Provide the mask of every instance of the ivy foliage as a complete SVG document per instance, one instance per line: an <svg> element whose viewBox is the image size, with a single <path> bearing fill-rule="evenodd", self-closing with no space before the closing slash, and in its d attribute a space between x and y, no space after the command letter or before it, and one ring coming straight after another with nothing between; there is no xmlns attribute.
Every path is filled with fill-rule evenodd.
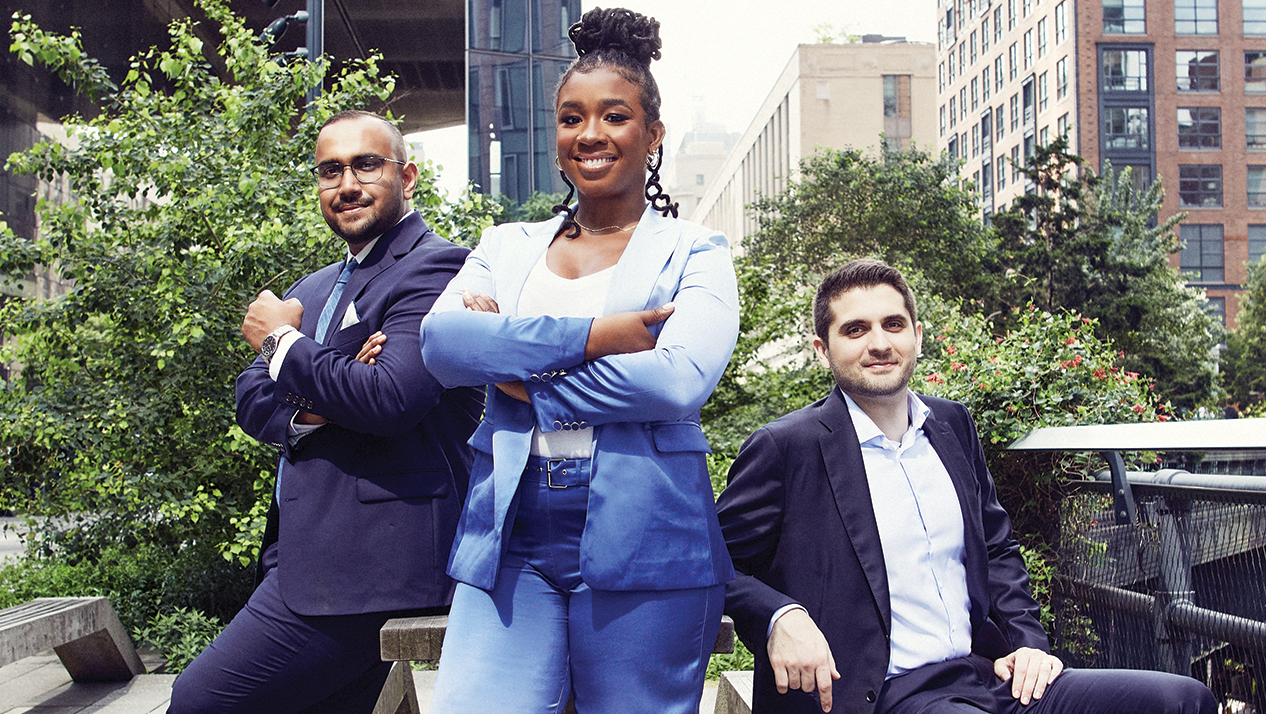
<svg viewBox="0 0 1266 714"><path fill-rule="evenodd" d="M264 287L279 293L299 277L337 258L346 245L323 224L309 167L319 124L340 109L379 107L393 93L393 79L381 75L378 57L345 63L336 72L323 63L277 62L222 0L197 0L224 39L214 48L205 46L188 19L171 23L168 49L153 48L134 57L121 87L112 84L98 63L86 56L75 33L65 38L44 32L21 13L13 17L10 49L26 62L43 64L97 101L101 114L91 119L67 118L65 141L46 140L8 158L7 170L65 183L73 200L63 203L40 202L40 238L32 242L0 234L0 273L19 276L49 265L74 286L63 298L10 300L0 310L0 332L9 337L0 356L21 370L0 397L0 506L33 517L37 555L103 552L116 545L155 544L176 553L199 545L243 567L255 557L276 454L243 433L234 422L233 380L255 355L238 333L247 304ZM497 209L483 197L466 195L449 202L435 192L433 170L424 166L415 202L436 229L471 242ZM322 83L325 90L309 107L304 94Z"/></svg>

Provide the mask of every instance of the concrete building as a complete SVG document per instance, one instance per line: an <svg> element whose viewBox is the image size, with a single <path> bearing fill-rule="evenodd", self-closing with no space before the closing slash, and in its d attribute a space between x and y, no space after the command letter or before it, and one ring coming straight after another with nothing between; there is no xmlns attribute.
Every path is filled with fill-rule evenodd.
<svg viewBox="0 0 1266 714"><path fill-rule="evenodd" d="M680 216L692 215L707 188L721 172L730 153L740 138L739 133L727 132L722 125L703 121L701 117L696 117L695 127L683 136L676 150L671 152L666 149L664 166L662 172L664 189L679 206Z"/></svg>
<svg viewBox="0 0 1266 714"><path fill-rule="evenodd" d="M1013 164L1062 133L1068 135L1071 149L1095 168L1130 166L1139 185L1160 177L1167 192L1160 219L1187 211L1179 230L1185 247L1175 262L1207 293L1212 306L1233 326L1247 261L1259 259L1266 248L1266 2L1252 0L938 0L938 147L965 159L963 174L980 188L984 215L1006 207L1025 187Z"/></svg>
<svg viewBox="0 0 1266 714"><path fill-rule="evenodd" d="M521 203L534 192L557 192L566 190L554 164L556 131L553 93L559 77L576 56L566 32L581 16L580 0L468 0L469 43L468 49L467 124L469 135L469 179L484 193L504 196Z"/></svg>
<svg viewBox="0 0 1266 714"><path fill-rule="evenodd" d="M759 197L782 192L803 159L821 148L850 148L865 149L878 146L882 132L890 143L906 148L913 144L930 148L936 140L935 112L936 88L935 46L867 34L861 43L798 45L758 113L688 218L726 233L735 245L758 228L745 207Z"/></svg>

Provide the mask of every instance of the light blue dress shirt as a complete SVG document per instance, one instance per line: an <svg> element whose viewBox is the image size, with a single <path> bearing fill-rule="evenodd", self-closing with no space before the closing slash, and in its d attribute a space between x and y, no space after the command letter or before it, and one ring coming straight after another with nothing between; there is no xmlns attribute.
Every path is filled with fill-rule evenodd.
<svg viewBox="0 0 1266 714"><path fill-rule="evenodd" d="M967 656L971 647L970 608L964 562L964 523L956 491L949 475L921 427L931 410L911 392L909 398L910 425L899 443L889 439L851 398L844 396L859 440L886 567L891 613L891 652L887 677L892 677L927 664Z"/></svg>

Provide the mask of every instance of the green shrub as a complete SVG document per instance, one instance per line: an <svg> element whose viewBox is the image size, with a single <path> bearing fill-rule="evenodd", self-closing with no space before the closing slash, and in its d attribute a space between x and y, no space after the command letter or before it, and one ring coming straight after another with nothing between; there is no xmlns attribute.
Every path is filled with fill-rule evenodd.
<svg viewBox="0 0 1266 714"><path fill-rule="evenodd" d="M209 617L198 611L179 607L169 614L162 614L154 616L148 625L137 630L133 636L137 642L162 652L167 661L167 673L179 673L218 636L224 626L218 619Z"/></svg>

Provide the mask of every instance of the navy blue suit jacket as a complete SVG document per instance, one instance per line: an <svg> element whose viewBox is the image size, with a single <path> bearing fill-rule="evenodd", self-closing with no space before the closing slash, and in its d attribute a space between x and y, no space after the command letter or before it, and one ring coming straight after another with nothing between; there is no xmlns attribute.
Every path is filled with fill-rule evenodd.
<svg viewBox="0 0 1266 714"><path fill-rule="evenodd" d="M778 695L767 655L767 630L772 614L786 604L797 603L805 607L828 641L842 678L833 687L834 713L873 714L889 663L890 603L884 560L860 448L844 397L838 388L825 398L766 425L748 438L731 468L728 486L717 501L721 527L739 576L728 585L726 611L735 621L737 634L756 656L753 712L821 712L815 697L798 691ZM965 556L974 652L992 660L1025 646L1048 650L1047 638L1037 619L1038 607L1029 594L1027 573L1007 515L999 504L972 418L960 403L920 395L931 410L923 429L953 480L965 525ZM902 676L909 685L918 680L917 672Z"/></svg>
<svg viewBox="0 0 1266 714"><path fill-rule="evenodd" d="M482 408L482 389L446 390L423 366L419 345L419 325L439 294L462 265L468 252L430 231L418 213L411 213L384 235L350 277L326 336L294 341L274 383L262 358L256 359L237 379L237 420L245 432L281 450L280 499L271 510L263 548L277 543L277 576L286 605L301 615L342 615L444 606L451 602L453 584L444 571L469 478L471 454L466 442L476 427ZM298 280L284 298L298 298L305 308L300 332L311 336L342 265L338 262ZM290 446L286 427L299 409L325 417L330 422ZM388 338L373 367L354 359L367 337L380 329ZM351 303L360 322L341 327Z"/></svg>

